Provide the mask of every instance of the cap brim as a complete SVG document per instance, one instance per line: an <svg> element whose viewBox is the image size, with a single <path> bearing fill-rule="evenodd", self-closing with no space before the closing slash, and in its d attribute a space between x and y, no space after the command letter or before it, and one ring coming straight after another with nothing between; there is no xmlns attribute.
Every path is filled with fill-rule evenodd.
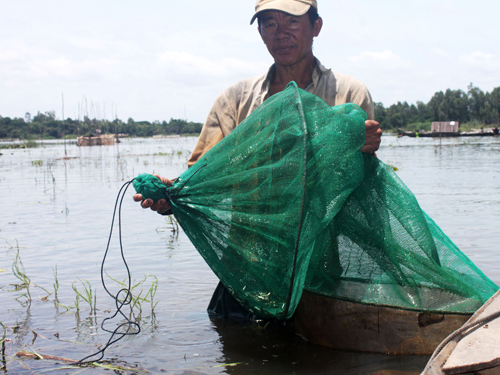
<svg viewBox="0 0 500 375"><path fill-rule="evenodd" d="M274 10L284 12L296 16L301 16L307 13L311 5L298 2L294 3L290 3L290 1L285 0L272 1L262 6L253 16L250 22L251 26L255 20L261 12L269 10Z"/></svg>

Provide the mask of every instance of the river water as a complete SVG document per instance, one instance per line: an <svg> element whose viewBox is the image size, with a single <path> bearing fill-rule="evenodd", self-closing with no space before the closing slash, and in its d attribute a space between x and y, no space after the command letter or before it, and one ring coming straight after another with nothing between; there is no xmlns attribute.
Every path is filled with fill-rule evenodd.
<svg viewBox="0 0 500 375"><path fill-rule="evenodd" d="M206 307L218 280L182 232L167 218L139 208L132 200L132 188L125 193L121 214L124 254L135 285L134 294L142 297L131 312L126 308L126 315L142 326L140 334L125 337L106 350L104 364L122 369L90 368L69 368L62 362L15 357L16 352L23 351L78 360L94 352L109 340L110 334L99 328L103 319L111 316L116 309L113 299L103 290L100 277L100 268L107 242L116 198L122 185L140 173L155 173L174 178L183 171L197 138L171 139L124 139L114 146L80 147L70 143L42 143L38 148L26 149L0 150L0 320L6 332L4 372L8 374L99 373L236 374L418 374L426 364L427 356L393 356L337 351L307 343L286 327L249 325L213 321L206 315ZM397 169L397 173L415 194L421 206L466 255L496 283L500 285L500 254L498 250L500 219L500 138L415 139L385 135L377 157ZM114 235L106 262L106 285L115 294L127 276L120 254L118 238ZM96 312L83 298L77 298L77 291L86 297L85 286L95 295ZM30 279L29 291L15 287L25 281L22 274ZM155 291L153 299L147 294L152 286ZM114 329L115 320L106 327Z"/></svg>

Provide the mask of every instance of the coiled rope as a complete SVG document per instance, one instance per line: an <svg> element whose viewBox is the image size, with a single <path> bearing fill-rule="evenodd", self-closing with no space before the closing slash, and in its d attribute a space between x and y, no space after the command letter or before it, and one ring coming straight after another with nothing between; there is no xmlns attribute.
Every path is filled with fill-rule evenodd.
<svg viewBox="0 0 500 375"><path fill-rule="evenodd" d="M76 364L81 365L100 361L104 356L105 350L124 337L130 335L136 335L140 333L140 327L138 323L132 321L123 313L122 308L131 304L132 300L131 285L131 274L127 263L125 259L122 240L121 225L121 208L124 197L127 190L134 180L134 179L125 183L121 188L116 198L109 236L105 253L101 265L101 278L102 284L106 292L115 300L116 312L110 317L105 318L101 324L101 329L112 334L105 346L96 352L85 357L79 360ZM119 242L121 257L126 269L128 286L127 288L122 288L115 296L107 287L104 278L104 266L111 242L116 214L118 209L118 228ZM105 329L105 323L113 319L119 315L126 321L119 325L113 330ZM93 360L87 359L100 355L99 359Z"/></svg>

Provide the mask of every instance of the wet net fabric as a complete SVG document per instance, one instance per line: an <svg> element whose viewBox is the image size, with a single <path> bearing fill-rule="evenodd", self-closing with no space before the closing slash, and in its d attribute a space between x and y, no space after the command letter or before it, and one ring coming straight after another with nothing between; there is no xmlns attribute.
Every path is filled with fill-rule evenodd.
<svg viewBox="0 0 500 375"><path fill-rule="evenodd" d="M283 92L270 98L233 131L179 177L168 190L174 215L193 244L222 282L240 303L259 317L284 319L291 318L304 289L317 294L351 301L426 311L471 313L484 303L498 288L468 259L420 208L414 196L389 167L373 156L360 153L364 143L366 114L355 103L330 107L321 99L300 89L292 82Z"/></svg>

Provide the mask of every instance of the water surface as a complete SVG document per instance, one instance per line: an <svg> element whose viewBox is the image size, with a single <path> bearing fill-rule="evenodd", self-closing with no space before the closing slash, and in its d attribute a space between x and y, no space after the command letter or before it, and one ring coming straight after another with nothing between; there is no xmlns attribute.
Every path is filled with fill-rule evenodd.
<svg viewBox="0 0 500 375"><path fill-rule="evenodd" d="M176 177L183 171L196 138L174 139L124 139L122 143L112 146L78 148L75 144L45 143L34 149L1 150L0 163L0 270L0 321L7 329L6 355L7 373L103 373L104 369L59 369L64 365L49 361L37 361L15 358L15 353L22 350L81 360L109 339L109 334L100 329L100 322L115 310L114 302L103 290L100 279L100 268L108 238L115 200L121 186L141 172L158 173L167 177ZM150 274L158 278L158 287L153 300L154 309L145 301L130 316L141 325L142 333L119 341L107 350L105 358L120 366L139 369L119 373L217 374L369 374L392 370L419 374L428 358L417 356L404 357L336 351L304 342L286 327L244 325L210 320L205 310L218 280L190 243L186 236L164 217L140 208L131 200L131 188L126 194L122 209L122 228L125 256L133 278L137 283ZM456 244L496 283L500 285L500 261L497 247L500 222L500 138L434 139L416 139L385 136L377 157L398 169L397 173L415 194L421 206ZM17 251L31 280L31 302L21 296L23 290L15 291L13 284L20 284L11 267ZM107 259L106 270L115 280L125 280L126 274L115 236ZM87 280L97 295L97 313L81 300L77 309L74 286L80 291ZM59 283L58 302L38 285L53 293L56 273ZM154 277L150 277L134 290L146 294ZM109 281L110 288L116 293L119 285Z"/></svg>

